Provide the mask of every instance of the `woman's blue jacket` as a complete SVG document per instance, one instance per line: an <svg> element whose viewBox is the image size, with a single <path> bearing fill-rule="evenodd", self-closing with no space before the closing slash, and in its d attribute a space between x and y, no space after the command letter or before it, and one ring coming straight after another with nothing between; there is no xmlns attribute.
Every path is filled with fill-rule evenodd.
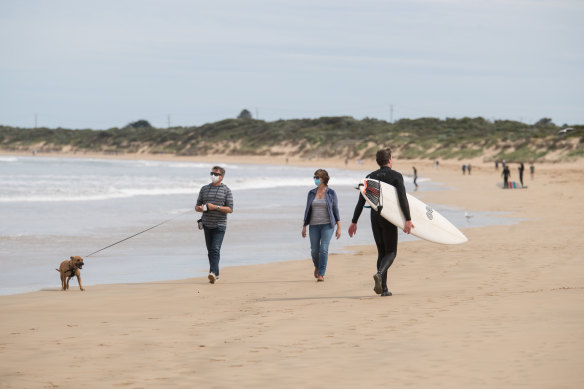
<svg viewBox="0 0 584 389"><path fill-rule="evenodd" d="M338 208L338 199L335 191L327 186L325 197L329 213L331 226L333 228L340 219ZM310 223L311 207L312 203L316 196L317 188L314 188L308 192L307 201L304 218L304 227Z"/></svg>

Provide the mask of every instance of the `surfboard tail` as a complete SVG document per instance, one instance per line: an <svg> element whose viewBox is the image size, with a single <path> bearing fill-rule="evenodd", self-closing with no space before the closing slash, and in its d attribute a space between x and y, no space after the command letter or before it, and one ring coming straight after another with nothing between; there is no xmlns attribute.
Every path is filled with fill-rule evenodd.
<svg viewBox="0 0 584 389"><path fill-rule="evenodd" d="M380 205L381 190L379 182L372 180L364 180L363 192L366 197L371 203L377 207Z"/></svg>

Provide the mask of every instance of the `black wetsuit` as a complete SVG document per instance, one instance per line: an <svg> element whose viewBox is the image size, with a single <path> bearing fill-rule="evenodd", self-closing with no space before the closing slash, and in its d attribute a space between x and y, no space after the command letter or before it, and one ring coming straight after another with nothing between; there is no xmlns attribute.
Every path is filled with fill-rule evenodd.
<svg viewBox="0 0 584 389"><path fill-rule="evenodd" d="M502 172L502 176L504 177L504 189L508 188L508 180L511 174L509 168L506 166L505 166Z"/></svg>
<svg viewBox="0 0 584 389"><path fill-rule="evenodd" d="M392 224L381 216L378 212L371 210L371 225L378 252L377 268L382 277L382 285L383 291L387 291L387 271L392 264L396 256L397 252L398 234L397 227ZM367 178L382 181L395 187L397 191L398 198L402 212L406 221L411 220L408 201L407 202L406 192L402 175L388 167L384 166L368 175ZM365 199L359 194L359 199L354 212L352 222L357 223L365 204Z"/></svg>

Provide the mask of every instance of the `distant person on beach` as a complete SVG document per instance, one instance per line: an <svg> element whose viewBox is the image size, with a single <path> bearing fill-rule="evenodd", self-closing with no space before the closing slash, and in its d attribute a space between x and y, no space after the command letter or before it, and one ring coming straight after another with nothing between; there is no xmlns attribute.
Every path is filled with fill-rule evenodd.
<svg viewBox="0 0 584 389"><path fill-rule="evenodd" d="M499 162L497 161L495 161L495 168L498 172L499 168Z"/></svg>
<svg viewBox="0 0 584 389"><path fill-rule="evenodd" d="M413 168L413 181L415 185L416 189L418 187L417 180L418 176L417 175L417 169L415 167L411 167Z"/></svg>
<svg viewBox="0 0 584 389"><path fill-rule="evenodd" d="M533 162L530 166L530 172L532 182L534 178L534 174L535 168L533 164Z"/></svg>
<svg viewBox="0 0 584 389"><path fill-rule="evenodd" d="M196 212L202 212L202 221L207 249L210 268L208 278L210 283L213 284L219 279L219 271L220 251L226 230L227 222L227 214L233 213L233 197L230 189L222 183L225 173L225 169L215 165L210 172L211 183L202 187L199 193L195 208Z"/></svg>
<svg viewBox="0 0 584 389"><path fill-rule="evenodd" d="M469 175L471 175L471 166L470 162L467 166L467 170Z"/></svg>
<svg viewBox="0 0 584 389"><path fill-rule="evenodd" d="M504 188L508 188L508 180L511 175L510 171L508 167L505 164L502 173L503 178L504 176L504 182L503 186Z"/></svg>
<svg viewBox="0 0 584 389"><path fill-rule="evenodd" d="M339 239L341 235L341 224L338 207L338 199L335 191L327 186L330 178L327 171L323 169L318 169L314 174L314 183L317 187L308 191L306 207L304 215L304 222L301 235L304 239L306 236L306 226L309 225L309 235L311 247L311 254L314 266L314 276L318 282L324 281L328 259L328 249L336 224L336 238Z"/></svg>
<svg viewBox="0 0 584 389"><path fill-rule="evenodd" d="M374 292L383 296L390 296L393 294L388 290L387 281L387 272L394 261L397 253L398 234L397 227L382 217L379 212L372 210L370 215L372 231L378 251L377 266L377 271L373 277L375 283ZM414 226L411 219L408 200L407 200L403 177L399 172L392 170L392 160L391 149L387 148L378 151L376 155L376 161L380 168L366 176L369 178L382 181L395 187L397 191L400 207L406 221L403 231L409 234ZM351 224L348 231L350 237L356 234L357 228L357 223L365 204L365 199L360 195L355 208Z"/></svg>
<svg viewBox="0 0 584 389"><path fill-rule="evenodd" d="M525 163L521 162L518 168L519 178L522 187L524 186L523 181L524 168L524 164Z"/></svg>
<svg viewBox="0 0 584 389"><path fill-rule="evenodd" d="M462 174L465 175L466 173L466 166L464 163L462 166Z"/></svg>

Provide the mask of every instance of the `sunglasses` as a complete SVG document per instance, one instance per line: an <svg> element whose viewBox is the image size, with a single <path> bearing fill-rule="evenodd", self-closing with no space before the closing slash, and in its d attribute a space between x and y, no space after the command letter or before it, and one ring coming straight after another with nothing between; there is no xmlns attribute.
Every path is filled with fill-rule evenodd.
<svg viewBox="0 0 584 389"><path fill-rule="evenodd" d="M219 173L214 172L210 172L210 175L215 176L221 176L221 174Z"/></svg>
<svg viewBox="0 0 584 389"><path fill-rule="evenodd" d="M321 178L317 176L314 176L313 179L316 179L314 180L319 179Z"/></svg>

